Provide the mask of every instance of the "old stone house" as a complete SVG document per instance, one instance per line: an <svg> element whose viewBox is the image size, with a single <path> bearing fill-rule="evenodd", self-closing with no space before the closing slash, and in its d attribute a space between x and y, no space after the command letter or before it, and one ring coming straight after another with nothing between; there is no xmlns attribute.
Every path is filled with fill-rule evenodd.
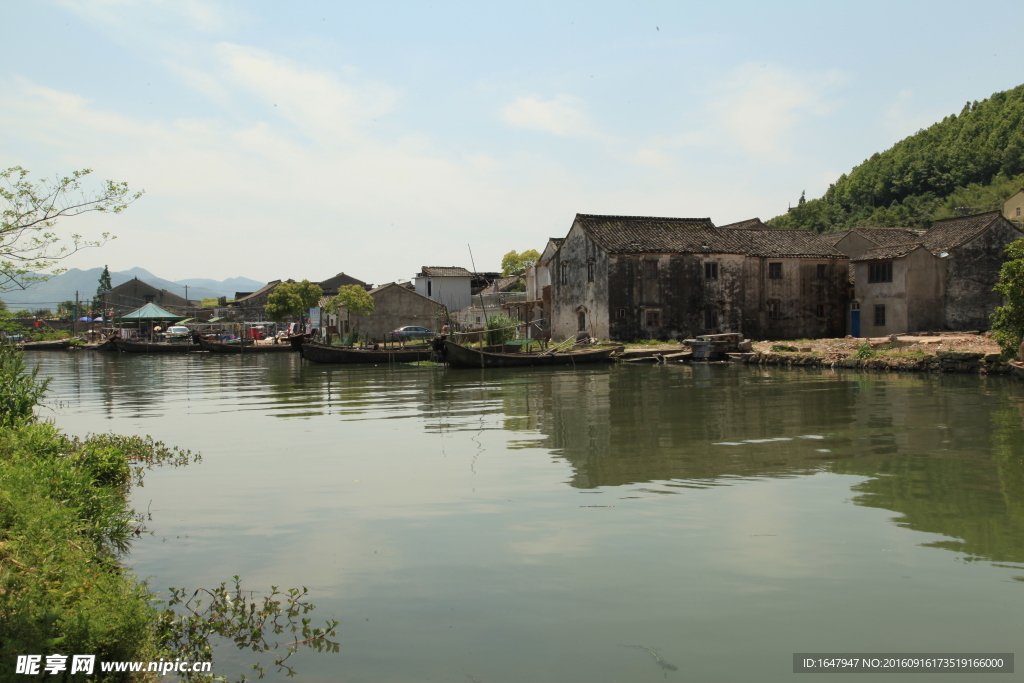
<svg viewBox="0 0 1024 683"><path fill-rule="evenodd" d="M845 335L844 311L848 293L847 257L809 231L774 230L755 220L718 228L707 218L666 218L577 214L570 230L552 258L552 338L562 339L584 331L595 337L625 341L642 338L679 338L708 333L740 332L749 337L775 339Z"/></svg>
<svg viewBox="0 0 1024 683"><path fill-rule="evenodd" d="M347 335L357 327L360 334L376 341L383 341L389 331L406 326L420 326L437 333L447 320L447 310L444 305L415 292L400 284L390 283L372 289L368 292L374 301L374 312L366 316L353 316L343 308L336 312L324 312L324 325L332 328L332 334ZM321 303L326 304L330 297L325 296Z"/></svg>
<svg viewBox="0 0 1024 683"><path fill-rule="evenodd" d="M236 300L229 305L238 311L235 318L249 322L260 322L269 321L264 308L270 295L277 286L281 284L283 280L273 280L255 292L238 296L244 293L236 293Z"/></svg>
<svg viewBox="0 0 1024 683"><path fill-rule="evenodd" d="M855 268L855 301L859 306L859 337L942 329L965 330L985 330L989 328L991 312L1002 303L999 295L993 291L1005 256L1005 246L1024 235L1021 230L996 210L980 214L938 221L910 241L867 249L850 260Z"/></svg>
<svg viewBox="0 0 1024 683"><path fill-rule="evenodd" d="M472 284L475 278L473 273L462 267L433 267L423 266L414 278L415 288L416 293L442 304L450 311L459 310L469 305L472 294Z"/></svg>
<svg viewBox="0 0 1024 683"><path fill-rule="evenodd" d="M317 283L326 296L336 296L340 288L344 286L355 285L363 288L368 291L374 288L373 286L358 279L348 275L342 272L326 280Z"/></svg>
<svg viewBox="0 0 1024 683"><path fill-rule="evenodd" d="M201 301L195 300L188 300L165 289L158 288L140 280L136 277L111 289L109 293L103 295L104 310L111 311L116 316L132 311L148 303L153 303L172 312L182 315L191 315L201 308Z"/></svg>

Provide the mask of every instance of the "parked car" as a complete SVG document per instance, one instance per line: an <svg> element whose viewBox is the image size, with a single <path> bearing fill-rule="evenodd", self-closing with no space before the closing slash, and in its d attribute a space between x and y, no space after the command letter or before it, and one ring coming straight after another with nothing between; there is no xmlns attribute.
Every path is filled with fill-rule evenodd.
<svg viewBox="0 0 1024 683"><path fill-rule="evenodd" d="M434 337L435 333L423 327L415 326L405 326L389 332L386 338L391 341L407 341L417 339L430 339Z"/></svg>
<svg viewBox="0 0 1024 683"><path fill-rule="evenodd" d="M190 329L184 326L169 326L164 334L164 336L167 341L188 339L190 336Z"/></svg>

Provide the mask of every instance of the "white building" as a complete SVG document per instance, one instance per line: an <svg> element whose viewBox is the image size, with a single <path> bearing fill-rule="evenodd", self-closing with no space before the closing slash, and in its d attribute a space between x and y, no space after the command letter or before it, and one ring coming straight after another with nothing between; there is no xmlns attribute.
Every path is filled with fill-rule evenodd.
<svg viewBox="0 0 1024 683"><path fill-rule="evenodd" d="M471 304L471 284L474 277L472 273L463 267L430 267L424 266L414 279L416 293L443 304L450 311L457 311Z"/></svg>

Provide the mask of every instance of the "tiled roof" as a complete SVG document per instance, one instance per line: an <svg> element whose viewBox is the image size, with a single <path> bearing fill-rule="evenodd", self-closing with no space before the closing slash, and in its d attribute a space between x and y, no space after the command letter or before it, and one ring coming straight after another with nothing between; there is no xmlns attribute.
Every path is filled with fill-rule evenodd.
<svg viewBox="0 0 1024 683"><path fill-rule="evenodd" d="M355 285L366 288L368 284L342 272L324 281L317 283L320 288L326 292L337 292L342 286Z"/></svg>
<svg viewBox="0 0 1024 683"><path fill-rule="evenodd" d="M935 222L931 228L925 233L923 239L925 246L934 252L941 252L948 251L969 241L1001 217L1001 211L997 210L976 215L947 219Z"/></svg>
<svg viewBox="0 0 1024 683"><path fill-rule="evenodd" d="M462 267L434 267L422 266L420 276L427 277L473 277L473 273Z"/></svg>
<svg viewBox="0 0 1024 683"><path fill-rule="evenodd" d="M905 257L917 249L924 246L921 241L917 242L882 246L868 250L861 254L851 259L851 262L859 262L881 260L886 260Z"/></svg>
<svg viewBox="0 0 1024 683"><path fill-rule="evenodd" d="M849 229L840 231L825 233L819 235L819 239L833 246L850 233Z"/></svg>
<svg viewBox="0 0 1024 683"><path fill-rule="evenodd" d="M759 217L754 218L726 225L718 226L720 228L745 229L767 229L769 230L774 229L760 221Z"/></svg>
<svg viewBox="0 0 1024 683"><path fill-rule="evenodd" d="M878 227L855 227L850 231L858 233L870 240L881 246L904 244L920 240L925 231L916 229L897 227L890 228Z"/></svg>
<svg viewBox="0 0 1024 683"><path fill-rule="evenodd" d="M803 230L791 230L735 228L715 228L710 219L597 216L578 214L576 222L597 244L609 253L623 254L638 253L717 253L740 254L761 257L791 257L846 258L843 254L818 238L817 234Z"/></svg>
<svg viewBox="0 0 1024 683"><path fill-rule="evenodd" d="M234 303L238 304L249 300L269 292L282 282L281 280L276 280L270 282L266 285L255 292L244 297L237 299Z"/></svg>

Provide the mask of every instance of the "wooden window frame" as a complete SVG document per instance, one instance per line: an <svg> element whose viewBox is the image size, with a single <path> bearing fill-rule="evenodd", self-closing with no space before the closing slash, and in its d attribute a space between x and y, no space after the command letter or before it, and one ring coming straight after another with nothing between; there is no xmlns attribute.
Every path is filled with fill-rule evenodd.
<svg viewBox="0 0 1024 683"><path fill-rule="evenodd" d="M568 285L568 263L563 261L560 265L560 284L564 285Z"/></svg>
<svg viewBox="0 0 1024 683"><path fill-rule="evenodd" d="M817 279L822 280L828 278L827 271L827 264L817 264L816 273Z"/></svg>
<svg viewBox="0 0 1024 683"><path fill-rule="evenodd" d="M587 281L591 283L595 282L595 264L593 260L588 260L587 265Z"/></svg>
<svg viewBox="0 0 1024 683"><path fill-rule="evenodd" d="M704 276L706 280L715 280L719 279L719 264L715 261L706 261L704 264Z"/></svg>
<svg viewBox="0 0 1024 683"><path fill-rule="evenodd" d="M706 308L704 311L704 325L705 329L717 329L720 323L719 319L718 310L715 308Z"/></svg>
<svg viewBox="0 0 1024 683"><path fill-rule="evenodd" d="M660 309L647 309L645 312L645 328L652 329L661 328Z"/></svg>
<svg viewBox="0 0 1024 683"><path fill-rule="evenodd" d="M868 283L889 283L893 281L893 261L883 262L869 263Z"/></svg>
<svg viewBox="0 0 1024 683"><path fill-rule="evenodd" d="M774 320L782 318L782 311L781 300L767 300L766 302L768 318Z"/></svg>
<svg viewBox="0 0 1024 683"><path fill-rule="evenodd" d="M643 279L648 280L657 280L658 262L659 261L651 259L645 259L643 262L643 270L642 268Z"/></svg>
<svg viewBox="0 0 1024 683"><path fill-rule="evenodd" d="M782 262L768 262L768 279L783 279L783 273Z"/></svg>
<svg viewBox="0 0 1024 683"><path fill-rule="evenodd" d="M886 304L874 304L874 327L886 327Z"/></svg>

